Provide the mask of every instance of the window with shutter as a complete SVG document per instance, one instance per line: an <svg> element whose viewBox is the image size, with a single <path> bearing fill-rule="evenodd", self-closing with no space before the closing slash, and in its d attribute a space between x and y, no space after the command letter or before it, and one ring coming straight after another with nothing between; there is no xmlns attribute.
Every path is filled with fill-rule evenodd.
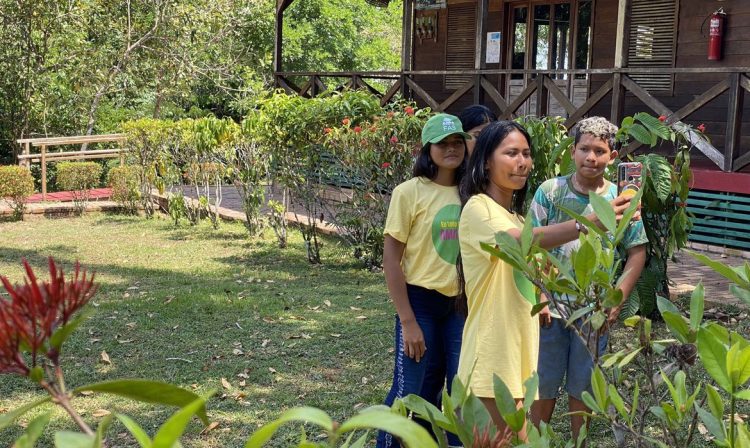
<svg viewBox="0 0 750 448"><path fill-rule="evenodd" d="M677 31L677 0L632 0L631 8L628 60L628 66L632 68L657 68L662 67L669 68L674 67L675 59L675 46ZM630 74L631 78L647 91L663 93L672 91L674 78L673 74Z"/></svg>
<svg viewBox="0 0 750 448"><path fill-rule="evenodd" d="M446 70L474 70L475 55L476 3L468 3L466 4L450 5L447 10L448 16L446 51ZM454 90L459 88L473 77L470 75L446 75L444 81L445 90Z"/></svg>

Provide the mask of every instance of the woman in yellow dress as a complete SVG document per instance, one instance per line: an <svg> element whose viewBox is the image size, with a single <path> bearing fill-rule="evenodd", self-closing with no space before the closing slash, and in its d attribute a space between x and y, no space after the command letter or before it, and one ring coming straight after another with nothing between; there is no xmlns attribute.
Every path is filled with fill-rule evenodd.
<svg viewBox="0 0 750 448"><path fill-rule="evenodd" d="M459 237L463 276L463 291L468 309L457 375L485 405L499 429L505 433L506 426L500 415L494 399L493 378L495 374L504 381L519 406L524 395L523 382L536 372L539 346L539 316L531 317L531 309L537 300L533 286L522 274L506 263L492 256L480 247L481 242L495 244L495 235L501 231L519 239L522 230L528 177L533 164L530 137L520 125L511 121L497 121L483 130L471 155L460 189L461 200L464 205L459 222ZM542 247L551 248L576 239L585 228L579 221L572 220L534 229L535 236ZM612 204L619 219L629 204L629 198L617 198ZM588 218L599 226L598 219L592 213ZM525 430L518 435L525 440Z"/></svg>

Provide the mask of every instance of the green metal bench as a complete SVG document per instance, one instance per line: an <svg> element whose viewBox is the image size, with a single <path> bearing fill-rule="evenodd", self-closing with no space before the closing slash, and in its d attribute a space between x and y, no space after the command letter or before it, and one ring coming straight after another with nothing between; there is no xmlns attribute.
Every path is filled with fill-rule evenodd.
<svg viewBox="0 0 750 448"><path fill-rule="evenodd" d="M692 241L746 250L750 249L750 195L746 195L698 190L691 190L688 199L688 211L695 215L692 219L693 227L689 239Z"/></svg>

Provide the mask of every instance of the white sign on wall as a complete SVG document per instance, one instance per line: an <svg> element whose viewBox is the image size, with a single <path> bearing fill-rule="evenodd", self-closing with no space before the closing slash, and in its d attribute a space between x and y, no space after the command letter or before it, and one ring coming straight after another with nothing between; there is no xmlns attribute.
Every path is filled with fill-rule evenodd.
<svg viewBox="0 0 750 448"><path fill-rule="evenodd" d="M500 63L501 47L501 32L488 32L487 35L486 60L486 63Z"/></svg>
<svg viewBox="0 0 750 448"><path fill-rule="evenodd" d="M446 0L416 0L415 7L416 10L437 9L442 9L446 8Z"/></svg>

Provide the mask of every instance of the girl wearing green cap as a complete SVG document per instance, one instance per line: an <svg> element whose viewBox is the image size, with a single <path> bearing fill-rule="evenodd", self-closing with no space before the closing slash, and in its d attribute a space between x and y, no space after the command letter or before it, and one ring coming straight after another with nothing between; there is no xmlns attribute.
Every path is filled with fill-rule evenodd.
<svg viewBox="0 0 750 448"><path fill-rule="evenodd" d="M457 186L463 175L465 163L466 141L470 136L464 132L457 117L446 114L438 114L429 119L422 131L422 148L415 162L413 178L397 186L392 194L384 232L384 270L387 286L397 312L395 328L395 362L393 384L384 403L389 406L398 398L415 393L437 406L447 378L449 387L457 371L464 317L455 311L455 296L459 293L456 265L459 248L457 232L461 206ZM382 448L399 446L398 441L389 434L380 432L376 447ZM455 437L450 437L451 446L461 444Z"/></svg>

